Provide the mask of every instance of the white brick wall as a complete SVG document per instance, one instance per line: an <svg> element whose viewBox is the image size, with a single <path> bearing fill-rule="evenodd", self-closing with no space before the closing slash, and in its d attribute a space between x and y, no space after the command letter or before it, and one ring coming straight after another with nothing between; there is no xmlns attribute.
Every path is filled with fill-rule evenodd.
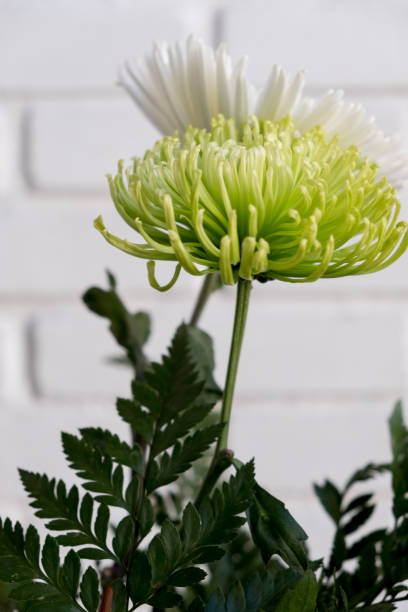
<svg viewBox="0 0 408 612"><path fill-rule="evenodd" d="M117 159L141 153L158 135L122 91L113 87L117 65L123 58L148 51L154 38L173 40L194 31L211 41L226 40L235 58L250 53L250 71L259 82L271 64L278 61L293 70L306 67L311 90L343 85L376 115L385 132L399 132L408 144L407 4L405 0L275 0L230 1L94 0L78 3L66 0L0 0L0 245L1 277L0 314L0 396L2 400L0 443L2 486L0 514L10 513L25 520L29 516L14 468L19 465L66 476L59 448L59 431L97 422L115 429L121 428L111 409L113 397L127 392L128 372L107 364L105 359L116 352L103 321L86 312L78 297L90 284L102 284L107 266L117 275L122 291L134 308L152 310L155 330L148 347L154 357L160 356L179 320L189 317L199 281L185 275L168 295L161 296L147 285L145 264L108 247L92 227L92 219L101 212L112 229L131 238L131 231L118 219L109 199L104 174L115 170ZM231 435L239 457L258 456L258 478L284 499L311 533L313 553L323 554L330 529L311 493L311 482L328 476L343 482L353 468L370 460L381 461L389 457L386 420L396 398L406 393L408 375L408 256L378 275L324 281L306 287L275 283L255 287L237 390L237 407ZM221 383L224 375L233 313L231 290L216 294L203 317L203 326L217 336L217 374ZM159 278L168 278L172 267L164 264L158 267ZM379 483L379 495L385 496L386 482ZM389 520L383 508L376 521Z"/></svg>
<svg viewBox="0 0 408 612"><path fill-rule="evenodd" d="M252 0L250 10L245 0L238 0L233 7L228 2L225 9L223 33L235 55L241 55L243 51L250 55L253 72L258 80L262 80L271 63L279 63L295 71L304 68L308 70L309 83L316 87L339 86L355 87L360 90L371 89L383 92L387 88L406 87L408 69L402 58L407 55L408 47L406 28L408 17L408 7L404 0L340 0L289 0L273 3L268 0Z"/></svg>
<svg viewBox="0 0 408 612"><path fill-rule="evenodd" d="M71 191L97 191L106 193L106 182L105 173L116 173L116 160L121 158L128 159L135 155L141 155L160 135L150 124L140 118L136 121L134 105L128 100L101 100L97 99L62 101L49 101L35 104L29 111L27 117L27 171L30 182L35 189L58 192Z"/></svg>

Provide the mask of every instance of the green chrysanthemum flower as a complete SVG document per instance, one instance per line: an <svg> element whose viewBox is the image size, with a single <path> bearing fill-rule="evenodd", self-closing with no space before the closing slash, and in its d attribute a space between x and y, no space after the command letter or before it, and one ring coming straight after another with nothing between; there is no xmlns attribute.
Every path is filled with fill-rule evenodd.
<svg viewBox="0 0 408 612"><path fill-rule="evenodd" d="M134 244L116 237L106 230L100 217L94 222L108 242L130 254L150 260L148 266L151 285L159 288L154 278L154 260L178 261L175 276L166 288L175 282L181 267L195 275L220 271L223 284L235 284L239 277L250 280L278 279L291 282L309 282L319 279L374 272L383 269L397 259L408 246L407 223L398 220L400 204L391 185L378 174L378 167L362 155L357 147L339 148L336 137L328 140L319 126L299 135L289 118L276 122L251 117L240 126L219 116L212 123L211 131L188 128L182 140L177 137L165 137L123 174L123 164L119 163L119 174L109 178L112 197L118 211L127 223L141 234L145 244Z"/></svg>

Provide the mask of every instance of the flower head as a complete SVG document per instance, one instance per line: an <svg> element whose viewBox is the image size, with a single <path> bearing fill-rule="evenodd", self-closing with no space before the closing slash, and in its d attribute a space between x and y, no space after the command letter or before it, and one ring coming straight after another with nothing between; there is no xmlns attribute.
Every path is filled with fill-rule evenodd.
<svg viewBox="0 0 408 612"><path fill-rule="evenodd" d="M173 45L164 44L156 45L148 59L126 63L120 73L119 82L130 94L144 112L163 134L171 135L177 129L181 135L189 124L199 128L210 128L212 118L221 113L227 118L234 118L237 125L250 116L277 121L291 114L295 128L304 133L319 124L329 139L336 135L339 147L346 148L354 144L374 162L379 164L381 171L395 187L399 187L408 177L408 158L401 150L397 139L386 137L377 127L374 118L369 117L362 106L344 101L343 92L330 90L318 100L303 96L304 75L301 71L293 77L279 66L274 66L263 87L258 91L246 78L247 59L243 57L234 68L223 44L215 51L200 40L192 36L186 41L180 41Z"/></svg>
<svg viewBox="0 0 408 612"><path fill-rule="evenodd" d="M188 127L183 137L165 137L124 172L121 162L117 176L109 178L112 197L118 211L127 223L143 237L144 244L133 244L115 237L106 230L100 217L95 224L110 243L126 252L149 260L149 275L152 285L158 287L154 277L154 260L173 260L178 262L176 277L181 267L193 275L219 271L224 284L235 284L239 278L264 280L270 278L293 282L314 281L321 277L332 277L373 272L386 267L401 255L408 245L407 223L398 221L400 205L394 190L384 177L379 176L378 167L362 155L356 146L342 147L337 137L328 138L320 127L314 127L300 134L289 117L280 121L258 120L255 116L240 124L219 115L212 123L211 130Z"/></svg>

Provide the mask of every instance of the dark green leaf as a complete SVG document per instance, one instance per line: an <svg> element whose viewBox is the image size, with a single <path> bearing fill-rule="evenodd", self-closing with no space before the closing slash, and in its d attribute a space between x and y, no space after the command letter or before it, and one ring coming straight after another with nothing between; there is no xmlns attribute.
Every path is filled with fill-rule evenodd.
<svg viewBox="0 0 408 612"><path fill-rule="evenodd" d="M195 547L194 552L190 553L189 557L192 562L198 564L211 563L217 561L222 558L225 554L225 550L223 548L216 546L200 546L196 548Z"/></svg>
<svg viewBox="0 0 408 612"><path fill-rule="evenodd" d="M78 529L77 513L78 501L78 492L76 487L72 487L67 495L65 484L61 481L51 480L45 475L38 474L20 469L19 472L21 480L26 491L31 499L30 505L36 509L35 515L43 519L60 519L60 523L55 520L48 523L49 529Z"/></svg>
<svg viewBox="0 0 408 612"><path fill-rule="evenodd" d="M131 480L129 484L126 489L125 495L125 499L130 508L135 508L137 504L138 500L140 485L140 480L137 475L133 475Z"/></svg>
<svg viewBox="0 0 408 612"><path fill-rule="evenodd" d="M51 579L53 583L57 583L58 578L59 566L59 550L58 545L55 539L48 535L47 535L44 546L42 552L42 563L44 570L47 575Z"/></svg>
<svg viewBox="0 0 408 612"><path fill-rule="evenodd" d="M123 399L119 398L117 401L117 410L121 418L126 422L131 425L132 430L135 434L139 434L145 440L150 443L152 439L155 419L152 415L145 411L133 400Z"/></svg>
<svg viewBox="0 0 408 612"><path fill-rule="evenodd" d="M96 499L107 505L115 505L123 508L129 511L131 510L122 495L122 491L118 491L113 480L113 469L112 458L108 455L102 455L100 450L82 438L80 438L63 432L62 437L64 451L71 468L77 472L78 476L86 481L83 485L85 489L95 492L105 494L96 498ZM82 509L81 507L81 521L82 519Z"/></svg>
<svg viewBox="0 0 408 612"><path fill-rule="evenodd" d="M10 556L2 555L0 558L0 579L6 582L11 583L20 582L25 580L29 580L35 577L34 571L25 562L20 560L16 557L11 555Z"/></svg>
<svg viewBox="0 0 408 612"><path fill-rule="evenodd" d="M391 436L391 441L392 449L394 457L397 456L406 438L407 433L403 417L402 402L398 401L395 406L392 414L389 419L389 425Z"/></svg>
<svg viewBox="0 0 408 612"><path fill-rule="evenodd" d="M156 535L151 542L148 548L148 555L152 572L152 579L153 583L165 582L169 569L169 562L166 549L159 535Z"/></svg>
<svg viewBox="0 0 408 612"><path fill-rule="evenodd" d="M401 402L397 402L389 421L393 459L391 467L392 473L392 484L394 496L393 503L393 512L396 519L408 513L408 500L406 494L408 490L408 433L403 418Z"/></svg>
<svg viewBox="0 0 408 612"><path fill-rule="evenodd" d="M134 604L139 603L137 602L143 603L150 591L152 574L149 561L145 553L140 552L136 552L132 560L129 576L128 587L130 596Z"/></svg>
<svg viewBox="0 0 408 612"><path fill-rule="evenodd" d="M88 567L82 579L80 587L80 594L81 600L88 612L96 612L99 602L99 583L98 576L96 572L92 567Z"/></svg>
<svg viewBox="0 0 408 612"><path fill-rule="evenodd" d="M182 599L181 596L174 592L162 589L157 592L149 601L153 608L165 609L172 608L178 605Z"/></svg>
<svg viewBox="0 0 408 612"><path fill-rule="evenodd" d="M114 592L113 597L112 608L110 612L127 612L128 608L128 600L126 588L124 584L120 581L115 581L112 585Z"/></svg>
<svg viewBox="0 0 408 612"><path fill-rule="evenodd" d="M79 584L80 572L80 559L78 555L74 550L70 550L66 556L64 561L63 568L62 579L65 587L70 595L75 599L77 592Z"/></svg>
<svg viewBox="0 0 408 612"><path fill-rule="evenodd" d="M361 591L365 588L368 589L372 588L376 584L377 578L376 555L375 543L372 543L364 548L360 557L358 568L356 573Z"/></svg>
<svg viewBox="0 0 408 612"><path fill-rule="evenodd" d="M139 346L143 346L147 341L149 339L151 326L150 320L150 316L145 312L138 312L131 316L131 324L133 336L135 340Z"/></svg>
<svg viewBox="0 0 408 612"><path fill-rule="evenodd" d="M55 588L44 582L29 582L17 586L13 588L9 594L9 597L17 601L21 601L34 600L42 598L46 598L52 596L58 596L59 592Z"/></svg>
<svg viewBox="0 0 408 612"><path fill-rule="evenodd" d="M179 442L175 445L171 455L166 452L162 454L157 465L158 469L149 471L146 477L146 491L150 493L160 487L170 483L177 479L180 474L188 470L195 461L200 458L203 454L218 437L223 429L223 425L217 424L203 429L186 438L183 442Z"/></svg>
<svg viewBox="0 0 408 612"><path fill-rule="evenodd" d="M296 584L293 590L287 591L276 608L276 612L315 612L318 589L318 585L314 574L312 571L308 570Z"/></svg>
<svg viewBox="0 0 408 612"><path fill-rule="evenodd" d="M337 525L341 517L341 509L342 497L340 493L333 483L327 480L326 480L322 486L314 484L314 490L316 494L326 511L336 524Z"/></svg>
<svg viewBox="0 0 408 612"><path fill-rule="evenodd" d="M170 576L168 580L168 584L180 587L189 586L201 581L208 575L204 570L196 567L187 567L179 570L175 572Z"/></svg>
<svg viewBox="0 0 408 612"><path fill-rule="evenodd" d="M165 548L168 561L171 567L177 566L181 553L181 542L179 534L177 529L173 523L169 520L167 518L162 525L160 536L161 537L161 541Z"/></svg>
<svg viewBox="0 0 408 612"><path fill-rule="evenodd" d="M237 582L231 589L227 596L226 603L226 612L246 612L246 600L244 591L242 586L240 582Z"/></svg>
<svg viewBox="0 0 408 612"><path fill-rule="evenodd" d="M211 337L207 333L193 325L188 325L186 328L187 339L190 352L194 359L195 368L198 372L200 377L205 381L207 390L219 394L222 392L214 379L213 374L215 366L213 344Z"/></svg>
<svg viewBox="0 0 408 612"><path fill-rule="evenodd" d="M125 560L129 553L132 544L134 529L134 524L132 518L128 516L121 520L116 529L115 536L112 543L113 549L116 554L122 561Z"/></svg>
<svg viewBox="0 0 408 612"><path fill-rule="evenodd" d="M26 534L25 545L25 553L28 559L34 568L39 569L40 545L40 539L37 531L31 524L27 530Z"/></svg>
<svg viewBox="0 0 408 612"><path fill-rule="evenodd" d="M37 509L36 513L39 517L53 519L47 522L47 529L67 532L56 537L56 541L59 545L70 546L78 546L92 544L101 544L104 548L107 525L109 518L109 511L103 507L98 510L97 519L95 524L96 538L92 532L92 525L94 501L89 494L85 495L80 505L77 487L73 487L67 492L64 483L55 479L49 480L47 476L33 473L20 469L20 476L27 492L32 499L31 505ZM38 536L29 530L27 534L27 555L32 554L33 565L38 568L39 542ZM112 556L104 553L103 557L99 555L98 558L109 558Z"/></svg>
<svg viewBox="0 0 408 612"><path fill-rule="evenodd" d="M245 521L242 517L237 516L246 511L252 498L255 484L254 477L254 466L252 461L239 468L235 476L232 476L228 482L224 482L221 489L214 492L212 498L205 500L200 508L201 528L200 538L197 542L197 546L216 545L231 541L236 536L236 531Z"/></svg>
<svg viewBox="0 0 408 612"><path fill-rule="evenodd" d="M361 555L362 551L368 544L380 542L383 540L386 533L386 529L379 529L381 530L376 530L358 540L353 542L352 546L348 548L347 553L347 558L351 559Z"/></svg>
<svg viewBox="0 0 408 612"><path fill-rule="evenodd" d="M347 482L344 491L345 494L350 488L350 487L356 483L365 481L370 479L374 477L378 474L390 469L390 466L387 464L379 464L369 463L364 467L356 471L350 478Z"/></svg>
<svg viewBox="0 0 408 612"><path fill-rule="evenodd" d="M347 550L344 533L342 529L338 529L336 533L333 545L330 561L330 567L334 572L341 568L344 561L347 557Z"/></svg>
<svg viewBox="0 0 408 612"><path fill-rule="evenodd" d="M362 526L371 516L375 508L375 505L369 505L367 506L363 506L361 510L355 513L352 517L343 527L343 534L347 535L352 533Z"/></svg>
<svg viewBox="0 0 408 612"><path fill-rule="evenodd" d="M201 403L195 403L189 408L183 411L181 415L170 423L156 434L152 448L152 457L156 456L160 453L172 446L180 439L184 438L192 428L196 428L208 415L214 406L214 401L212 400L206 400Z"/></svg>
<svg viewBox="0 0 408 612"><path fill-rule="evenodd" d="M268 565L266 570L261 573L257 572L249 579L246 589L247 612L256 612L261 609L275 609L275 606L289 589L293 589L299 580L304 575L302 571L285 568L276 560L272 560Z"/></svg>
<svg viewBox="0 0 408 612"><path fill-rule="evenodd" d="M291 567L306 568L308 562L305 544L307 535L281 502L256 484L254 498L249 508L249 523L254 542L259 548L266 562L272 555L277 554Z"/></svg>
<svg viewBox="0 0 408 612"><path fill-rule="evenodd" d="M205 608L204 604L201 598L200 597L196 597L190 604L187 609L187 612L204 612Z"/></svg>
<svg viewBox="0 0 408 612"><path fill-rule="evenodd" d="M348 505L346 507L342 512L343 516L349 512L361 506L365 506L372 498L373 494L369 493L368 494L364 494L357 497L350 501Z"/></svg>
<svg viewBox="0 0 408 612"><path fill-rule="evenodd" d="M220 589L217 589L212 595L209 600L205 608L205 612L225 612L226 608L225 607L225 602L224 598Z"/></svg>
<svg viewBox="0 0 408 612"><path fill-rule="evenodd" d="M84 440L92 447L99 450L102 455L109 455L115 461L123 465L131 468L138 473L142 473L144 465L144 458L142 449L137 444L131 447L125 442L120 440L116 434L112 434L110 431L99 428L82 428L80 432Z"/></svg>
<svg viewBox="0 0 408 612"><path fill-rule="evenodd" d="M148 497L144 497L141 504L140 510L138 516L139 529L139 533L141 537L145 537L150 531L153 526L154 522L154 512L152 504Z"/></svg>
<svg viewBox="0 0 408 612"><path fill-rule="evenodd" d="M25 580L31 580L34 576L34 572L32 567L24 553L25 546L23 529L18 521L13 527L10 519L6 519L3 524L0 519L0 579L9 582L17 582Z"/></svg>
<svg viewBox="0 0 408 612"><path fill-rule="evenodd" d="M86 493L82 501L80 508L80 518L82 523L87 531L91 531L92 518L93 514L93 507L94 503L92 498L90 494Z"/></svg>
<svg viewBox="0 0 408 612"><path fill-rule="evenodd" d="M142 350L143 345L146 341L150 332L150 321L149 316L145 313L139 313L131 314L126 308L116 292L116 289L110 284L111 289L107 291L97 287L93 287L86 291L83 297L83 301L91 311L100 316L106 318L110 321L110 331L115 338L119 345L125 349L131 362L138 371L142 373L146 365L146 360Z"/></svg>
<svg viewBox="0 0 408 612"><path fill-rule="evenodd" d="M184 510L182 518L182 523L181 534L184 546L184 550L190 550L198 539L200 534L201 528L201 522L199 513L193 504L189 503Z"/></svg>
<svg viewBox="0 0 408 612"><path fill-rule="evenodd" d="M29 602L24 608L22 612L78 612L78 608L75 606L69 603L52 600L51 602L46 602L41 600L37 602Z"/></svg>
<svg viewBox="0 0 408 612"><path fill-rule="evenodd" d="M91 538L85 534L78 532L72 532L67 534L56 536L56 540L59 545L66 546L78 546L92 543L92 538Z"/></svg>
<svg viewBox="0 0 408 612"><path fill-rule="evenodd" d="M81 559L96 560L110 559L111 557L108 553L103 550L97 548L87 547L78 550L78 554Z"/></svg>
<svg viewBox="0 0 408 612"><path fill-rule="evenodd" d="M142 406L148 408L153 415L158 415L161 409L160 400L159 396L156 390L147 384L136 380L132 381L132 391L134 399Z"/></svg>
<svg viewBox="0 0 408 612"><path fill-rule="evenodd" d="M173 338L167 354L163 358L161 363L154 363L145 374L146 383L159 394L160 400L159 426L164 426L180 416L183 411L187 410L194 404L207 403L210 395L215 404L216 398L213 393L208 393L193 354L191 350L189 328L183 324L177 330Z"/></svg>
<svg viewBox="0 0 408 612"><path fill-rule="evenodd" d="M108 507L101 503L98 510L94 528L95 534L98 539L105 544L109 525L110 513Z"/></svg>

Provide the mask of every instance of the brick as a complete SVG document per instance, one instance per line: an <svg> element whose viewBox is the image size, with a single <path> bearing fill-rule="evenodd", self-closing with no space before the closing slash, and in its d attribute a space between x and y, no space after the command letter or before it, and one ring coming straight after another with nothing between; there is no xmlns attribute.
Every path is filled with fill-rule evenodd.
<svg viewBox="0 0 408 612"><path fill-rule="evenodd" d="M258 83L263 82L273 63L279 63L294 72L304 68L308 69L308 83L316 87L338 87L347 86L380 88L406 85L408 76L405 59L408 49L405 27L408 12L408 8L404 0L391 0L385 3L380 0L346 1L334 3L323 0L281 0L272 3L265 0L256 0L249 5L241 0L234 4L234 10L225 7L222 38L226 40L234 56L238 57L247 52L250 58L250 71Z"/></svg>
<svg viewBox="0 0 408 612"><path fill-rule="evenodd" d="M402 314L385 307L381 309L369 304L335 306L333 303L296 305L288 303L273 306L263 301L254 299L249 317L237 386L238 393L246 397L298 397L304 394L325 397L357 395L392 394L396 396L402 392L404 381L404 347ZM37 384L41 392L47 395L108 395L112 397L126 391L129 377L128 372L103 362L105 358L117 352L100 320L79 308L61 308L41 309L35 319L36 356L35 363ZM167 299L141 296L132 303L135 309L146 310L152 313L155 331L150 347L150 354L156 359L163 352L176 326L191 313L191 302L179 298ZM204 314L202 325L215 339L217 371L218 380L223 384L227 362L233 313L233 302L226 296L215 296Z"/></svg>
<svg viewBox="0 0 408 612"><path fill-rule="evenodd" d="M270 292L271 299L261 298L264 286L256 285L248 320L238 381L238 391L247 394L288 395L317 394L348 394L401 393L404 374L403 357L404 349L402 336L404 307L391 309L388 304L360 303L309 302L299 299L275 303ZM226 292L213 297L204 315L202 324L216 339L218 374L223 381L233 317L232 295Z"/></svg>
<svg viewBox="0 0 408 612"><path fill-rule="evenodd" d="M312 482L321 483L328 478L341 488L355 470L371 462L382 463L390 460L390 446L387 420L392 411L397 396L390 394L380 398L341 399L334 397L324 399L305 397L295 400L269 398L262 400L237 398L232 414L230 444L237 457L244 462L255 456L257 479L279 497L284 498L312 495ZM389 488L389 480L379 476L375 485L384 493Z"/></svg>
<svg viewBox="0 0 408 612"><path fill-rule="evenodd" d="M152 127L134 104L123 94L120 99L57 100L40 102L33 104L26 116L26 169L30 184L37 189L57 191L106 191L106 173L115 173L118 159L130 160L135 155L141 156L160 136L159 132ZM379 127L388 134L402 134L408 149L408 125L407 100L394 97L376 97L359 95L357 99L365 105L370 113L376 116Z"/></svg>
<svg viewBox="0 0 408 612"><path fill-rule="evenodd" d="M28 348L26 332L26 324L23 317L13 313L7 307L0 310L0 396L3 401L8 401L23 398L27 395L28 391L27 368Z"/></svg>
<svg viewBox="0 0 408 612"><path fill-rule="evenodd" d="M324 557L327 562L329 559L334 537L334 524L325 512L320 506L316 499L290 498L285 498L285 502L288 509L294 517L304 529L308 536L307 544L312 558L317 559ZM358 532L361 537L369 532L386 527L392 530L393 524L393 519L391 513L391 499L384 497L376 498L378 505L375 512L372 516L367 524ZM363 493L372 492L373 488L366 488ZM405 606L397 609L406 612L407 608Z"/></svg>
<svg viewBox="0 0 408 612"><path fill-rule="evenodd" d="M389 135L400 134L404 139L406 145L408 143L407 122L407 101L405 97L395 96L372 96L360 93L352 98L364 105L370 115L374 116L380 129ZM351 95L347 97L351 98Z"/></svg>
<svg viewBox="0 0 408 612"><path fill-rule="evenodd" d="M116 173L118 159L130 160L134 155L142 155L160 136L130 100L123 93L123 98L117 101L113 100L63 101L37 103L28 114L28 146L27 150L29 182L37 189L60 191L70 190L107 192L106 173Z"/></svg>
<svg viewBox="0 0 408 612"><path fill-rule="evenodd" d="M1 99L0 108L0 202L0 206L6 201L14 194L23 189L25 181L24 177L25 169L25 154L23 150L23 141L24 127L23 112L24 104L23 100L9 99L5 97Z"/></svg>
<svg viewBox="0 0 408 612"><path fill-rule="evenodd" d="M147 280L146 262L127 255L107 244L93 226L93 218L102 213L107 226L112 232L138 243L138 235L122 221L111 202L108 191L104 198L87 199L83 197L75 199L56 196L7 200L0 207L0 219L2 230L2 240L0 244L0 257L9 264L4 267L2 279L2 294L10 296L56 296L60 298L73 295L77 298L90 285L105 283L105 269L109 267L117 276L121 290L144 291L150 296L159 296L157 292L149 287ZM170 295L187 292L196 280L186 273L182 273ZM163 263L158 265L157 272L160 282L168 282L174 272L174 264Z"/></svg>
<svg viewBox="0 0 408 612"><path fill-rule="evenodd" d="M114 407L92 402L84 402L60 404L32 401L8 403L2 414L2 426L0 430L0 460L3 482L0 504L0 516L10 515L17 519L21 518L25 522L31 521L33 512L28 506L28 499L18 478L17 467L47 474L51 477L63 478L69 485L79 481L68 467L62 451L60 432L65 431L75 434L80 427L97 426L108 429L128 439L128 428L116 415Z"/></svg>
<svg viewBox="0 0 408 612"><path fill-rule="evenodd" d="M51 397L75 397L108 397L113 403L117 396L127 396L130 391L131 369L109 363L109 358L123 354L108 333L107 322L81 308L42 308L34 319L34 344L35 350L34 375L39 394ZM153 321L152 338L147 347L148 355L156 359L165 351L177 326L190 315L191 307L185 300L176 299L164 300L160 294L154 301L150 298L132 300L131 305L133 309L151 312Z"/></svg>
<svg viewBox="0 0 408 612"><path fill-rule="evenodd" d="M385 421L390 407L386 401L370 403L304 402L279 404L238 405L234 414L231 440L239 458L245 460L256 454L257 477L261 484L285 503L288 509L309 534L311 551L315 558L328 554L334 528L311 492L311 481L321 481L326 475L341 485L354 469L370 460L384 461L389 457ZM0 517L8 515L25 523L32 522L32 513L18 478L16 466L64 479L69 484L78 481L69 470L61 452L60 430L74 433L81 427L98 425L122 436L126 439L128 435L127 427L119 421L109 403L75 401L59 404L54 401L9 403L3 414L0 432L0 462L2 466L3 484L0 502ZM389 482L383 483L379 490L372 481L363 485L365 491L376 490L379 507L371 522L371 527L391 525L388 490ZM344 440L347 440L347 453L344 452ZM360 443L364 434L364 444Z"/></svg>
<svg viewBox="0 0 408 612"><path fill-rule="evenodd" d="M0 224L2 228L2 240L0 244L0 257L7 262L2 274L2 293L8 297L33 295L57 297L78 296L90 285L104 283L104 269L109 268L116 274L122 291L143 291L153 296L157 294L147 283L146 262L130 256L108 245L93 227L93 219L101 213L109 230L134 242L139 242L138 235L122 221L114 208L107 191L104 196L86 198L83 194L75 196L53 194L29 196L25 195L4 199L0 206ZM347 300L368 297L384 302L398 295L398 299L407 297L407 277L408 255L406 254L388 269L375 274L332 279L324 279L317 282L297 285L281 282L272 282L263 286L257 299L290 301L302 299L307 301L324 299ZM171 296L186 291L192 300L191 288L199 286L201 279L194 277L183 271L175 286L166 296ZM173 274L174 263L158 262L157 271L160 282L166 283Z"/></svg>
<svg viewBox="0 0 408 612"><path fill-rule="evenodd" d="M108 88L115 82L117 66L124 58L148 52L154 40L175 39L187 36L191 30L208 38L209 32L208 11L202 3L185 1L177 3L177 9L165 0L135 2L128 0L104 2L89 0L81 5L80 9L74 11L70 0L1 0L0 7L1 14L0 37L3 51L0 55L0 89L43 90Z"/></svg>
<svg viewBox="0 0 408 612"><path fill-rule="evenodd" d="M325 401L304 398L298 401L271 400L260 402L238 399L232 414L230 446L240 460L246 461L254 457L257 479L264 487L284 503L309 536L308 544L313 558L328 557L334 532L334 525L321 506L312 489L312 483L322 484L325 479L329 479L341 488L354 471L370 462L387 462L390 458L390 447L387 420L391 412L395 398L390 396L379 399L354 401L329 399ZM374 492L378 506L368 525L370 530L386 526L392 527L390 478L382 475L354 487L352 491L353 497L363 493ZM361 531L361 535L368 531L366 525Z"/></svg>
<svg viewBox="0 0 408 612"><path fill-rule="evenodd" d="M0 106L0 195L4 194L7 190L9 182L9 169L8 152L10 141L5 111Z"/></svg>

